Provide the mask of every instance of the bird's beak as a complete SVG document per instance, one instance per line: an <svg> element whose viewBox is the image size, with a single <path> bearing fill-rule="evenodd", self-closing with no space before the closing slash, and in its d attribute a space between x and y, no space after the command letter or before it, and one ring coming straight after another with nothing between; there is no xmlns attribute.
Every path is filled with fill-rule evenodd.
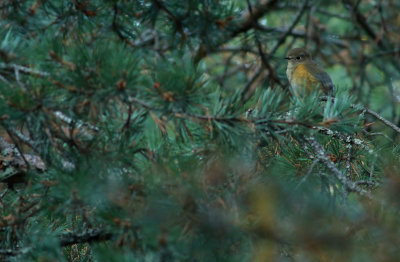
<svg viewBox="0 0 400 262"><path fill-rule="evenodd" d="M290 60L290 57L286 57L283 59Z"/></svg>

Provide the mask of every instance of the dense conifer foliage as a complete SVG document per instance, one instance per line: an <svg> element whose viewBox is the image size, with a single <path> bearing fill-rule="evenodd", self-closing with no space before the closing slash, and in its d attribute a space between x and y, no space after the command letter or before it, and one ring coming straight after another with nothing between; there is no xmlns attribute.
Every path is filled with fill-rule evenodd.
<svg viewBox="0 0 400 262"><path fill-rule="evenodd" d="M399 126L400 120L399 3L393 0L383 1L169 0L67 0L2 0L0 5L0 257L2 261L361 261L396 261L400 256L400 167ZM295 47L306 47L331 76L336 90L334 99L316 91L300 97L292 96L286 75L286 52Z"/></svg>

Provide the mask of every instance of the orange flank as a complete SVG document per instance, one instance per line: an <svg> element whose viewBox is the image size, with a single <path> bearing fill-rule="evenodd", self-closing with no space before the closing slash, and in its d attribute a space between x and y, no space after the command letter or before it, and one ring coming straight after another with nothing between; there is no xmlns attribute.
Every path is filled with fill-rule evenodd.
<svg viewBox="0 0 400 262"><path fill-rule="evenodd" d="M300 93L304 92L305 87L305 90L308 94L311 90L311 88L315 87L320 83L317 78L316 78L307 70L305 65L303 64L299 64L295 69L292 75L293 86L293 90L297 96L298 94L299 96L299 90L300 92ZM299 89L303 89L302 91Z"/></svg>

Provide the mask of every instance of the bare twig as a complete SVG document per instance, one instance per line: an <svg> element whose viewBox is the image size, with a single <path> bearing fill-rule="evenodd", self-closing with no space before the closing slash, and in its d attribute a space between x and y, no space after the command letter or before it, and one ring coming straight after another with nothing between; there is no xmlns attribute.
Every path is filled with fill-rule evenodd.
<svg viewBox="0 0 400 262"><path fill-rule="evenodd" d="M132 106L130 103L128 106L128 117L125 123L121 129L121 132L125 130L125 129L128 130L130 125L132 114Z"/></svg>
<svg viewBox="0 0 400 262"><path fill-rule="evenodd" d="M25 163L27 168L30 169L30 164L25 157L23 152L19 145L14 136L15 134L15 132L11 132L11 131L7 125L3 123L1 123L1 124L8 134L11 139L15 145L15 147L17 150L20 156Z"/></svg>
<svg viewBox="0 0 400 262"><path fill-rule="evenodd" d="M387 41L385 37L380 37L379 34L374 31L369 22L368 22L366 17L362 15L358 8L358 4L362 1L358 1L355 5L352 4L350 0L342 0L342 1L344 5L355 18L356 21L360 26L372 40L376 43L379 48L385 51L390 48L391 48L391 44ZM400 70L400 65L397 60L398 59L390 59L391 62L394 67L398 70Z"/></svg>
<svg viewBox="0 0 400 262"><path fill-rule="evenodd" d="M0 200L3 199L3 198L7 193L8 192L8 188L6 188L0 195Z"/></svg>
<svg viewBox="0 0 400 262"><path fill-rule="evenodd" d="M18 72L22 72L26 74L37 75L37 76L46 77L50 76L50 74L46 72L41 71L24 66L19 65L11 63L0 63L0 67L6 68L8 69L17 70Z"/></svg>
<svg viewBox="0 0 400 262"><path fill-rule="evenodd" d="M283 33L288 32L288 27L269 27L258 24L256 29L269 33ZM330 44L333 44L339 47L343 48L347 48L348 46L345 41L339 39L333 38L324 38L324 40ZM289 34L289 36L292 36L298 38L305 38L309 37L305 31L301 30L295 30L293 29ZM309 39L315 40L313 41L317 40L317 36L313 35L309 36L312 37Z"/></svg>
<svg viewBox="0 0 400 262"><path fill-rule="evenodd" d="M182 21L167 8L161 0L153 0L153 1L159 9L166 13L169 18L174 22L177 30L181 35L182 39L184 39L186 38L186 34L185 34Z"/></svg>
<svg viewBox="0 0 400 262"><path fill-rule="evenodd" d="M351 175L351 168L352 152L352 144L350 143L348 143L346 147L347 147L348 151L347 151L346 168L346 174L349 179Z"/></svg>
<svg viewBox="0 0 400 262"><path fill-rule="evenodd" d="M7 84L11 83L5 78L5 77L0 74L0 80L1 80Z"/></svg>
<svg viewBox="0 0 400 262"><path fill-rule="evenodd" d="M19 140L28 146L32 149L37 153L39 153L37 149L37 143L28 137L23 134L19 131L10 129L9 131L11 134L12 135L19 139Z"/></svg>
<svg viewBox="0 0 400 262"><path fill-rule="evenodd" d="M62 121L69 125L76 125L77 128L86 127L87 127L92 130L98 132L99 130L99 128L92 124L79 120L75 120L72 118L71 118L60 111L56 111L54 112L50 112L52 113L58 118Z"/></svg>
<svg viewBox="0 0 400 262"><path fill-rule="evenodd" d="M139 105L147 109L153 109L151 105L143 101L132 96L131 95L128 99L129 102L138 104Z"/></svg>
<svg viewBox="0 0 400 262"><path fill-rule="evenodd" d="M195 63L197 63L208 54L212 52L218 48L226 42L240 34L248 31L256 26L258 20L269 11L276 5L278 4L279 0L261 0L258 4L252 7L252 13L248 10L245 11L238 20L237 20L231 22L236 25L235 29L229 34L225 37L221 38L218 43L215 44L213 48L206 49L202 44L195 53L194 58Z"/></svg>
<svg viewBox="0 0 400 262"><path fill-rule="evenodd" d="M115 3L113 7L113 14L112 25L112 29L115 31L119 38L129 44L132 44L129 40L128 41L124 35L123 35L117 22L117 18L119 11L117 3Z"/></svg>
<svg viewBox="0 0 400 262"><path fill-rule="evenodd" d="M252 49L248 47L243 46L239 47L231 47L227 46L229 47L221 47L215 50L215 52L235 52L233 53L244 52L251 53L257 55L258 55L258 51Z"/></svg>
<svg viewBox="0 0 400 262"><path fill-rule="evenodd" d="M400 134L400 128L388 120L379 115L378 113L372 110L367 108L363 108L362 110L365 110L365 114L366 113L373 116L387 126L391 128L395 131ZM353 106L352 104L352 108L358 108L357 106Z"/></svg>
<svg viewBox="0 0 400 262"><path fill-rule="evenodd" d="M355 18L357 22L364 30L371 39L377 42L378 46L382 47L380 48L385 48L385 45L382 39L383 38L378 38L377 35L364 16L360 13L358 9L358 5L353 5L350 0L342 0L342 1L344 5L350 12Z"/></svg>
<svg viewBox="0 0 400 262"><path fill-rule="evenodd" d="M264 66L263 68L261 65L257 67L254 74L251 78L246 84L244 88L242 89L241 94L241 99L243 103L247 102L254 92L258 84L260 84L260 80L265 78L264 70Z"/></svg>
<svg viewBox="0 0 400 262"><path fill-rule="evenodd" d="M281 86L284 86L276 75L275 71L269 62L269 60L264 52L257 30L255 32L255 40L259 56L261 57L262 67L258 67L254 75L253 76L243 89L241 93L241 98L243 103L246 103L251 96L253 95L258 83L257 79L261 79L265 77L263 73L264 67L268 70L270 78L275 82ZM248 10L253 19L254 27L257 28L257 21L254 17L253 10L249 0L247 0Z"/></svg>
<svg viewBox="0 0 400 262"><path fill-rule="evenodd" d="M238 27L237 25L236 31L235 29L230 37L234 37L241 33L245 32L252 28L260 18L279 2L278 0L271 0L267 1L265 0L261 0L257 5L253 7L251 12L248 10L244 12L238 22Z"/></svg>
<svg viewBox="0 0 400 262"><path fill-rule="evenodd" d="M306 9L308 4L308 0L305 0L303 4L300 9L295 16L295 17L285 33L279 38L277 43L274 47L270 52L271 55L275 54L275 53L280 46L285 42L287 37L289 36L291 32L300 20Z"/></svg>
<svg viewBox="0 0 400 262"><path fill-rule="evenodd" d="M263 66L267 69L272 80L281 86L283 86L281 82L277 77L275 71L269 62L269 60L263 50L263 48L257 30L255 30L255 38L256 44ZM251 16L254 16L252 7L249 0L247 0L247 1L249 12ZM254 27L256 27L257 21L257 20L253 17Z"/></svg>
<svg viewBox="0 0 400 262"><path fill-rule="evenodd" d="M317 158L315 159L314 159L309 169L306 174L300 181L296 187L296 189L302 184L306 181L312 172L315 166L319 161L319 159Z"/></svg>
<svg viewBox="0 0 400 262"><path fill-rule="evenodd" d="M318 6L314 3L316 2L312 2L307 5L307 8L314 8L316 12L324 15L327 16L338 18L344 20L349 21L350 17L349 15L344 14L340 13L336 13L329 11L322 7L323 8L315 7ZM293 3L289 2L283 2L278 5L279 8L288 9L286 8L297 10L301 7L301 5L296 3L294 0Z"/></svg>
<svg viewBox="0 0 400 262"><path fill-rule="evenodd" d="M378 183L373 181L369 181L361 180L360 181L356 181L355 184L358 185L363 185L374 186L378 185Z"/></svg>
<svg viewBox="0 0 400 262"><path fill-rule="evenodd" d="M15 77L16 81L21 85L20 75L19 74L19 70L15 68L14 67Z"/></svg>

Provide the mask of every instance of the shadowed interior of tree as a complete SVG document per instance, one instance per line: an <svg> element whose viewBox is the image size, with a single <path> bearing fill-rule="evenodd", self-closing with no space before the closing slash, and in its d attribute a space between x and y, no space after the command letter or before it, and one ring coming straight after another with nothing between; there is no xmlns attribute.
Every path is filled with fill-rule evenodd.
<svg viewBox="0 0 400 262"><path fill-rule="evenodd" d="M0 261L355 261L396 261L400 255L399 241L400 164L400 80L400 17L398 0L368 1L186 0L144 0L136 1L114 0L2 0L0 7ZM305 47L311 54L312 58L326 70L335 86L334 99L317 89L302 96L293 95L286 74L286 53L296 47Z"/></svg>

